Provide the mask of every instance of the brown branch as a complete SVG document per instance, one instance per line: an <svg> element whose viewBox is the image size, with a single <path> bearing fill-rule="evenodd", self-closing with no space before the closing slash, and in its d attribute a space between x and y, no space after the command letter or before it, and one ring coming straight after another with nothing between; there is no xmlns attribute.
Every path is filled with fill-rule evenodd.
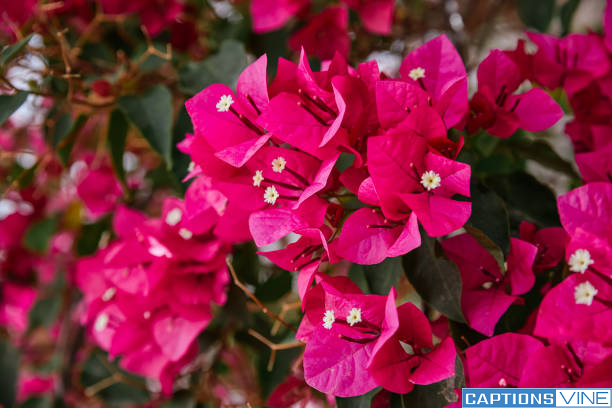
<svg viewBox="0 0 612 408"><path fill-rule="evenodd" d="M279 316L271 311L249 290L238 278L234 268L229 258L230 257L226 258L226 263L229 269L235 285L241 289L250 299L252 299L263 312L287 328L297 333L297 330L294 326L287 322Z"/></svg>
<svg viewBox="0 0 612 408"><path fill-rule="evenodd" d="M301 306L301 302L297 301L299 302L285 303L283 304L280 312L279 315L280 318L284 319L287 313L290 311L300 307ZM271 330L271 335L276 335L280 329L280 325L281 325L279 321L275 321L273 326Z"/></svg>
<svg viewBox="0 0 612 408"><path fill-rule="evenodd" d="M304 344L298 341L290 343L283 343L279 344L271 342L271 341L259 333L252 329L248 329L248 333L263 343L270 348L271 352L269 361L267 367L268 371L272 371L274 364L276 356L276 352L280 350L285 350L304 346Z"/></svg>

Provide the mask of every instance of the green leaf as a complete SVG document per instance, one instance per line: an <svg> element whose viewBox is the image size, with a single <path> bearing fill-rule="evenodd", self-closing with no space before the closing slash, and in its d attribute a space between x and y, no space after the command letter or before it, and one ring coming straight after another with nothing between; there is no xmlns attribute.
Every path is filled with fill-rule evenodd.
<svg viewBox="0 0 612 408"><path fill-rule="evenodd" d="M151 88L142 95L131 95L123 96L118 102L120 107L129 119L136 127L150 144L152 148L158 152L165 161L168 169L170 169L172 164L172 159L171 155L172 147L172 131L171 133L173 115L172 96L169 90L164 86L158 85Z"/></svg>
<svg viewBox="0 0 612 408"><path fill-rule="evenodd" d="M199 62L189 62L179 70L179 89L186 94L196 94L206 87L215 83L222 83L231 87L235 87L239 75L248 64L247 56L243 44L234 40L226 40L221 43L219 52Z"/></svg>
<svg viewBox="0 0 612 408"><path fill-rule="evenodd" d="M521 171L514 173L507 177L502 178L492 177L488 185L495 189L498 194L503 198L511 213L516 213L516 217L525 220L538 224L543 227L559 226L560 222L557 210L556 198L553 192L547 187L541 183L530 174ZM491 235L487 234L491 239Z"/></svg>
<svg viewBox="0 0 612 408"><path fill-rule="evenodd" d="M123 158L129 126L124 114L119 110L113 110L110 115L107 134L107 143L109 150L113 168L118 178L122 184L126 185L125 177L125 173L123 165Z"/></svg>
<svg viewBox="0 0 612 408"><path fill-rule="evenodd" d="M34 307L30 310L29 317L29 330L39 327L50 327L56 320L61 310L62 300L61 296L57 295L51 297L40 299L35 303Z"/></svg>
<svg viewBox="0 0 612 408"><path fill-rule="evenodd" d="M555 4L555 0L540 0L536 1L530 0L517 0L517 10L520 18L527 27L533 28L541 32L545 32L550 24L554 14Z"/></svg>
<svg viewBox="0 0 612 408"><path fill-rule="evenodd" d="M53 402L50 398L46 397L32 397L28 399L27 399L24 403L20 405L20 408L52 408L53 406Z"/></svg>
<svg viewBox="0 0 612 408"><path fill-rule="evenodd" d="M293 278L291 272L283 270L281 272L269 278L262 284L257 287L255 291L255 296L263 302L272 302L278 300L290 291Z"/></svg>
<svg viewBox="0 0 612 408"><path fill-rule="evenodd" d="M28 94L25 92L18 92L12 95L0 95L0 126L2 126L15 111L26 101Z"/></svg>
<svg viewBox="0 0 612 408"><path fill-rule="evenodd" d="M469 225L463 226L469 234L476 239L479 244L483 247L493 256L497 263L501 271L505 271L504 265L505 259L504 254L500 247L498 246L488 237L479 229Z"/></svg>
<svg viewBox="0 0 612 408"><path fill-rule="evenodd" d="M17 382L19 362L19 351L11 345L9 341L0 339L0 405L6 407L12 407L15 401L17 390Z"/></svg>
<svg viewBox="0 0 612 408"><path fill-rule="evenodd" d="M97 251L103 232L110 229L110 217L105 217L95 223L83 225L76 243L76 251L79 256L91 255Z"/></svg>
<svg viewBox="0 0 612 408"><path fill-rule="evenodd" d="M0 66L2 66L2 71L5 65L21 53L21 52L26 46L29 42L33 35L34 34L30 34L24 38L16 43L3 49L0 55Z"/></svg>
<svg viewBox="0 0 612 408"><path fill-rule="evenodd" d="M546 167L563 173L575 179L580 179L580 176L576 172L572 164L559 156L546 141L540 140L516 139L512 138L507 142L507 146L514 152L520 154L523 158L533 160Z"/></svg>
<svg viewBox="0 0 612 408"><path fill-rule="evenodd" d="M194 395L190 391L182 390L175 393L170 400L161 405L160 408L196 408L196 401Z"/></svg>
<svg viewBox="0 0 612 408"><path fill-rule="evenodd" d="M350 397L336 397L336 404L338 408L370 408L373 399L376 395L381 389L381 387L378 387L360 396Z"/></svg>
<svg viewBox="0 0 612 408"><path fill-rule="evenodd" d="M561 36L566 36L570 32L572 19L579 5L581 0L568 0L563 5L560 10L560 17L562 29L562 33Z"/></svg>
<svg viewBox="0 0 612 408"><path fill-rule="evenodd" d="M63 112L54 120L55 124L52 128L52 143L53 147L57 147L59 143L63 141L68 136L73 125L72 117L69 113Z"/></svg>
<svg viewBox="0 0 612 408"><path fill-rule="evenodd" d="M29 227L24 238L24 245L29 249L40 254L44 254L47 250L49 242L57 227L57 217L49 217L34 223Z"/></svg>
<svg viewBox="0 0 612 408"><path fill-rule="evenodd" d="M359 285L364 292L370 294L387 295L392 287L397 283L403 272L401 257L388 258L384 261L375 265L364 265L352 264L349 271L349 278Z"/></svg>
<svg viewBox="0 0 612 408"><path fill-rule="evenodd" d="M408 279L422 298L440 312L452 320L465 322L461 307L461 299L462 283L458 268L454 263L443 257L441 249L435 240L422 231L422 245L404 256L403 261L404 270Z"/></svg>
<svg viewBox="0 0 612 408"><path fill-rule="evenodd" d="M486 187L485 185L474 178L471 185L471 195L472 207L471 216L467 224L481 231L497 245L503 251L503 255L507 255L509 250L510 238L508 213L505 205L503 201L497 194Z"/></svg>
<svg viewBox="0 0 612 408"><path fill-rule="evenodd" d="M173 160L173 166L172 170L178 181L183 180L188 173L188 169L191 161L189 156L180 151L177 147L177 144L184 140L187 133L193 133L193 126L189 115L183 103L183 105L177 115L177 116L173 130L173 148L172 152ZM179 183L185 190L188 186L188 183Z"/></svg>
<svg viewBox="0 0 612 408"><path fill-rule="evenodd" d="M58 140L57 149L57 153L64 166L67 166L69 162L72 149L76 141L80 131L88 120L88 116L84 114L80 114L72 125L67 135L60 140Z"/></svg>
<svg viewBox="0 0 612 408"><path fill-rule="evenodd" d="M458 398L454 390L456 388L461 388L465 387L465 380L463 366L458 355L455 364L455 376L445 380L429 385L416 385L414 389L409 393L401 396L403 405L392 404L392 406L416 407L421 408L440 408L458 400Z"/></svg>

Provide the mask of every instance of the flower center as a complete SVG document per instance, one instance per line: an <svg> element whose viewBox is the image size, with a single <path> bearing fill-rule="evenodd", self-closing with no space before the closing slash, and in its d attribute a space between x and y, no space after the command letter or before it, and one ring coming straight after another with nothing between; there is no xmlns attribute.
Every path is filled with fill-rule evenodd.
<svg viewBox="0 0 612 408"><path fill-rule="evenodd" d="M439 174L434 172L433 170L429 170L424 173L421 177L421 179L420 183L429 191L439 187L441 184L441 178Z"/></svg>
<svg viewBox="0 0 612 408"><path fill-rule="evenodd" d="M285 159L281 156L278 157L272 161L272 170L277 173L282 173L285 168L287 163Z"/></svg>
<svg viewBox="0 0 612 408"><path fill-rule="evenodd" d="M585 249L577 249L570 257L568 263L570 271L579 273L583 273L595 262L591 258L589 251Z"/></svg>
<svg viewBox="0 0 612 408"><path fill-rule="evenodd" d="M216 105L218 112L225 112L229 111L230 108L234 101L231 95L222 95L218 103Z"/></svg>
<svg viewBox="0 0 612 408"><path fill-rule="evenodd" d="M166 218L165 220L168 225L173 226L177 225L181 220L182 218L182 212L179 208L175 208L173 209L167 213Z"/></svg>
<svg viewBox="0 0 612 408"><path fill-rule="evenodd" d="M266 180L265 179L261 170L256 170L255 174L253 177L253 186L258 187L260 187L262 181Z"/></svg>
<svg viewBox="0 0 612 408"><path fill-rule="evenodd" d="M361 309L359 308L352 308L349 313L346 319L347 323L351 326L362 321L361 314Z"/></svg>
<svg viewBox="0 0 612 408"><path fill-rule="evenodd" d="M334 322L335 322L335 318L333 310L326 310L323 317L323 327L327 329L331 329Z"/></svg>
<svg viewBox="0 0 612 408"><path fill-rule="evenodd" d="M110 287L104 292L102 296L102 300L106 302L111 300L114 296L116 293L116 288L114 287Z"/></svg>
<svg viewBox="0 0 612 408"><path fill-rule="evenodd" d="M108 314L104 313L101 313L96 319L95 323L94 324L94 330L99 332L104 331L107 327L109 322L109 318Z"/></svg>
<svg viewBox="0 0 612 408"><path fill-rule="evenodd" d="M269 186L265 188L264 197L264 201L269 204L275 204L280 195L279 194L275 187L276 186Z"/></svg>
<svg viewBox="0 0 612 408"><path fill-rule="evenodd" d="M584 304L588 306L592 304L594 298L598 291L590 282L586 281L576 286L575 289L574 296L576 304Z"/></svg>
<svg viewBox="0 0 612 408"><path fill-rule="evenodd" d="M179 231L179 234L183 239L188 240L192 238L193 237L193 233L189 230L185 228L181 228Z"/></svg>
<svg viewBox="0 0 612 408"><path fill-rule="evenodd" d="M408 76L415 81L416 81L425 77L425 69L421 67L417 67L415 68L414 68L410 71Z"/></svg>

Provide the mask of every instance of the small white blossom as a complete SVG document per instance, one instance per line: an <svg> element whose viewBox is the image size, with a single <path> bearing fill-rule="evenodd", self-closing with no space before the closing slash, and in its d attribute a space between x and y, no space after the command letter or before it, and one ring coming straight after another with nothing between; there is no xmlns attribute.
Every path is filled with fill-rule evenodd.
<svg viewBox="0 0 612 408"><path fill-rule="evenodd" d="M583 273L595 262L591 258L589 251L585 249L577 249L570 257L568 263L570 271L579 273Z"/></svg>
<svg viewBox="0 0 612 408"><path fill-rule="evenodd" d="M265 179L261 170L256 170L255 174L253 177L253 186L258 187L260 187L262 181L266 180Z"/></svg>
<svg viewBox="0 0 612 408"><path fill-rule="evenodd" d="M182 212L179 208L175 208L173 209L167 213L165 220L168 225L173 226L177 225L181 220L182 218Z"/></svg>
<svg viewBox="0 0 612 408"><path fill-rule="evenodd" d="M269 204L275 204L280 195L279 194L276 189L275 186L268 186L265 191L264 194L264 201Z"/></svg>
<svg viewBox="0 0 612 408"><path fill-rule="evenodd" d="M481 286L482 288L486 290L491 289L494 285L494 283L490 281L486 282L484 282Z"/></svg>
<svg viewBox="0 0 612 408"><path fill-rule="evenodd" d="M361 314L361 309L359 308L352 308L349 313L346 319L347 323L351 326L362 321Z"/></svg>
<svg viewBox="0 0 612 408"><path fill-rule="evenodd" d="M402 348L406 353L410 355L414 355L415 353L413 346L405 342L401 341L400 340L400 344Z"/></svg>
<svg viewBox="0 0 612 408"><path fill-rule="evenodd" d="M335 322L335 318L333 310L326 310L323 319L323 327L327 329L331 329L334 322Z"/></svg>
<svg viewBox="0 0 612 408"><path fill-rule="evenodd" d="M185 228L181 228L179 231L179 234L183 239L188 240L192 238L193 237L193 233L189 230Z"/></svg>
<svg viewBox="0 0 612 408"><path fill-rule="evenodd" d="M508 384L507 383L506 379L502 377L499 381L498 384L501 387L507 387Z"/></svg>
<svg viewBox="0 0 612 408"><path fill-rule="evenodd" d="M436 173L432 170L428 170L430 171L427 171L422 175L420 183L429 191L439 187L441 184L441 179L440 175Z"/></svg>
<svg viewBox="0 0 612 408"><path fill-rule="evenodd" d="M95 323L94 324L94 330L99 332L105 330L107 327L109 322L109 318L108 314L104 313L101 313L96 319Z"/></svg>
<svg viewBox="0 0 612 408"><path fill-rule="evenodd" d="M147 320L151 317L151 312L149 311L145 311L143 314L144 319L148 319Z"/></svg>
<svg viewBox="0 0 612 408"><path fill-rule="evenodd" d="M109 301L113 298L116 293L116 288L114 287L110 287L103 293L102 298L103 301Z"/></svg>
<svg viewBox="0 0 612 408"><path fill-rule="evenodd" d="M281 156L278 157L272 161L272 170L277 173L282 173L283 169L284 170L287 163L285 159Z"/></svg>
<svg viewBox="0 0 612 408"><path fill-rule="evenodd" d="M218 112L225 112L229 111L231 106L234 102L232 96L230 95L222 95L218 103L216 105Z"/></svg>
<svg viewBox="0 0 612 408"><path fill-rule="evenodd" d="M425 77L425 69L421 67L416 67L410 71L408 76L415 81L416 81Z"/></svg>
<svg viewBox="0 0 612 408"><path fill-rule="evenodd" d="M576 304L584 304L588 306L592 304L594 298L598 291L590 282L587 281L580 284L575 287L574 297L575 297Z"/></svg>
<svg viewBox="0 0 612 408"><path fill-rule="evenodd" d="M188 168L188 172L190 172L194 171L195 167L195 164L192 160L189 164Z"/></svg>

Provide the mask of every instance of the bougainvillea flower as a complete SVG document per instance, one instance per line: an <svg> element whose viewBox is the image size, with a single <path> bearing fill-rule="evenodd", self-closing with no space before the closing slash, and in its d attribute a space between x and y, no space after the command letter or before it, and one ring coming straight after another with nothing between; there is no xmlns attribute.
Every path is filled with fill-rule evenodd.
<svg viewBox="0 0 612 408"><path fill-rule="evenodd" d="M250 6L250 12L253 23L253 31L256 33L263 33L281 28L290 18L299 14L308 9L310 5L310 0L252 0Z"/></svg>
<svg viewBox="0 0 612 408"><path fill-rule="evenodd" d="M502 275L499 264L487 250L479 244L477 240L469 234L465 233L442 241L442 246L448 258L457 264L462 278L462 309L470 326L476 330L488 336L493 335L496 324L511 304L519 300L518 295L523 294L530 290L536 280L532 268L537 252L536 246L511 237L511 245L507 261L507 271Z"/></svg>
<svg viewBox="0 0 612 408"><path fill-rule="evenodd" d="M574 273L549 291L543 299L538 312L538 316L534 334L541 337L554 339L558 341L565 340L589 340L596 339L605 344L612 345L612 334L609 329L609 322L612 317L612 285L608 277L602 277L591 271L584 273Z"/></svg>
<svg viewBox="0 0 612 408"><path fill-rule="evenodd" d="M478 67L478 90L470 102L470 112L467 119L467 129L471 134L481 128L493 135L502 138L508 138L519 128L534 132L544 130L555 124L563 115L562 109L545 91L535 88L518 95L514 94L523 80L519 67L505 54L499 50L493 50Z"/></svg>
<svg viewBox="0 0 612 408"><path fill-rule="evenodd" d="M561 222L568 235L573 236L577 228L580 228L599 237L604 238L612 236L612 225L610 221L612 218L612 183L595 182L575 189L566 194L559 197L557 203Z"/></svg>
<svg viewBox="0 0 612 408"><path fill-rule="evenodd" d="M372 33L386 35L390 34L393 15L394 2L391 0L377 0L371 1L349 0L343 0L343 2L356 11L362 21L365 28Z"/></svg>
<svg viewBox="0 0 612 408"><path fill-rule="evenodd" d="M137 0L129 2L123 2L119 0L100 0L101 7L105 13L115 15L136 13L139 15L142 24L150 35L155 36L168 26L177 20L180 14L183 11L184 3L178 0L161 0L160 2L152 3L147 0Z"/></svg>
<svg viewBox="0 0 612 408"><path fill-rule="evenodd" d="M121 187L112 170L110 167L105 166L98 169L92 169L86 172L84 176L78 183L76 187L78 196L83 202L88 213L92 219L96 219L116 208L118 204L118 200L122 193Z"/></svg>
<svg viewBox="0 0 612 408"><path fill-rule="evenodd" d="M297 338L307 343L304 355L304 374L307 384L322 392L344 397L360 395L376 387L377 383L366 368L380 330L385 313L386 297L377 295L364 295L359 292L352 293L340 290L345 285L355 285L343 276L325 279L308 292L304 298L305 320L300 326L302 333L298 331ZM303 334L305 324L311 325L307 339Z"/></svg>
<svg viewBox="0 0 612 408"><path fill-rule="evenodd" d="M510 333L505 333L482 341L465 350L465 367L468 387L484 388L511 387L518 387L526 364L529 358L534 352L543 347L542 343L534 337L522 334Z"/></svg>
<svg viewBox="0 0 612 408"><path fill-rule="evenodd" d="M35 301L37 292L35 288L28 286L16 284L9 282L4 282L0 290L1 297L0 310L0 325L9 329L17 333L23 333L26 329L28 325L29 312Z"/></svg>
<svg viewBox="0 0 612 408"><path fill-rule="evenodd" d="M576 153L575 159L583 179L587 183L591 182L602 181L612 182L612 164L609 159L612 154L612 144L608 146L591 152Z"/></svg>
<svg viewBox="0 0 612 408"><path fill-rule="evenodd" d="M536 246L538 251L534 264L534 270L537 272L542 272L557 265L564 257L565 247L568 239L567 235L563 229L559 227L554 227L539 229L533 224L523 221L520 225L520 239Z"/></svg>
<svg viewBox="0 0 612 408"><path fill-rule="evenodd" d="M311 18L305 26L294 33L289 40L289 47L297 52L303 47L308 54L317 56L324 60L333 58L336 51L345 57L348 57L350 50L350 39L348 33L348 10L344 7L328 7L318 14Z"/></svg>
<svg viewBox="0 0 612 408"><path fill-rule="evenodd" d="M468 101L467 76L464 64L456 49L444 34L429 41L408 54L402 63L400 70L402 79L422 88L431 95L434 107L440 106L442 110L441 115L447 128L453 127L461 121L468 109L467 103Z"/></svg>
<svg viewBox="0 0 612 408"><path fill-rule="evenodd" d="M396 308L395 303L395 292L393 288L387 299L381 334L372 352L372 356L368 364L368 369L377 382L387 390L397 393L407 393L411 391L415 384L426 385L441 381L454 375L456 352L452 338L448 337L435 347L432 342L432 333L430 324L423 312L411 303L406 303ZM396 375L399 371L405 375Z"/></svg>
<svg viewBox="0 0 612 408"><path fill-rule="evenodd" d="M551 89L567 85L567 81L581 76L586 79L605 75L610 69L610 61L602 39L598 36L593 34L571 34L561 39L548 34L528 32L528 38L538 46L538 50L533 59L533 68L536 81Z"/></svg>

